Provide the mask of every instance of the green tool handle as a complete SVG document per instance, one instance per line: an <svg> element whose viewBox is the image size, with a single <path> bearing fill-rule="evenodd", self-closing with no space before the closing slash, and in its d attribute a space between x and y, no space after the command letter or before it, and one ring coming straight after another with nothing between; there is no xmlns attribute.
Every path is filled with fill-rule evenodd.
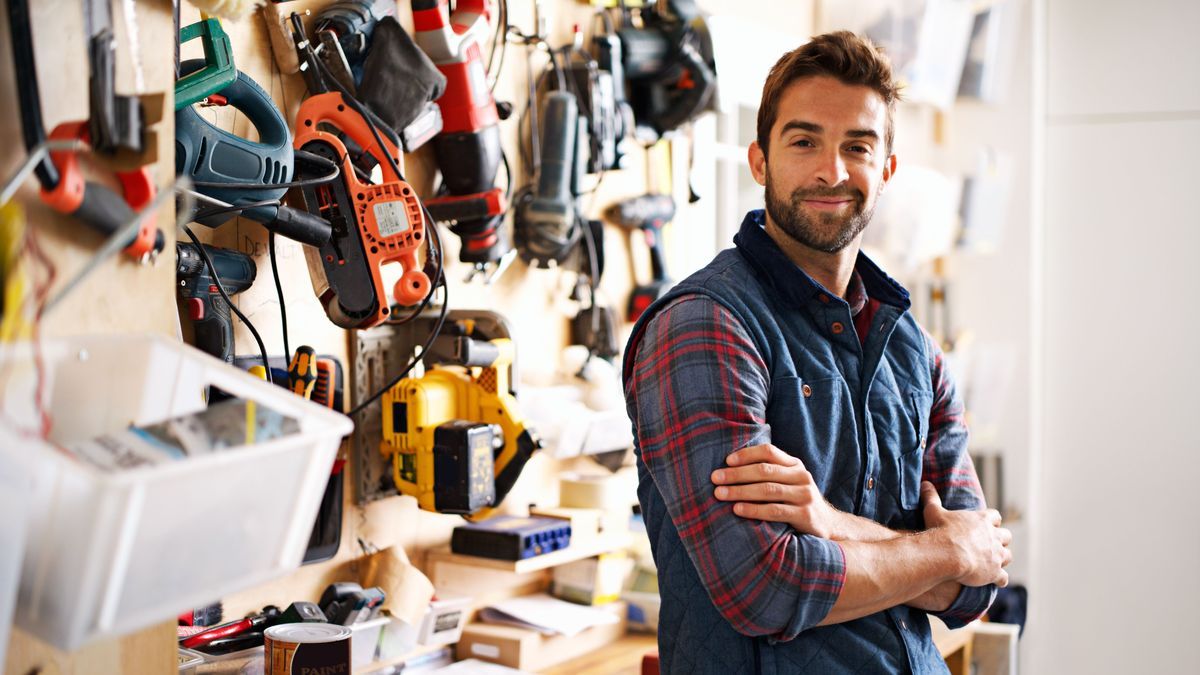
<svg viewBox="0 0 1200 675"><path fill-rule="evenodd" d="M219 20L211 18L183 27L180 31L180 45L200 37L204 54L205 67L181 77L175 83L175 111L179 110L200 101L224 89L237 79L237 71L233 60L231 43L228 36L221 27Z"/></svg>

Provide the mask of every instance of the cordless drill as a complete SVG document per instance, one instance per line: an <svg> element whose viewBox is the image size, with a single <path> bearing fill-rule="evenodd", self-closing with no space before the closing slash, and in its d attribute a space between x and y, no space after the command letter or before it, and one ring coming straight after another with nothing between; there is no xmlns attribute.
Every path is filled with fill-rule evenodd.
<svg viewBox="0 0 1200 675"><path fill-rule="evenodd" d="M650 251L652 278L649 284L637 284L631 293L627 308L627 317L630 322L635 322L653 302L663 296L673 284L666 273L662 244L662 227L674 217L676 208L674 200L670 195L647 194L611 205L605 212L605 217L610 221L623 227L642 231Z"/></svg>
<svg viewBox="0 0 1200 675"><path fill-rule="evenodd" d="M176 242L177 276L180 286L180 294L187 306L188 315L194 326L195 345L202 350L229 363L233 363L233 330L229 306L221 296L217 285L195 244ZM253 258L239 252L207 245L203 245L227 294L232 296L249 288L256 277L257 269Z"/></svg>

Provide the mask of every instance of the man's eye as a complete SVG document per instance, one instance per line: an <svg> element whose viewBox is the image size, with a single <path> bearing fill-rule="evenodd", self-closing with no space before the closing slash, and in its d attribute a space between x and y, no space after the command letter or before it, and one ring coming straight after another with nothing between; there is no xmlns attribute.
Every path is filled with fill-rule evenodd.
<svg viewBox="0 0 1200 675"><path fill-rule="evenodd" d="M793 146L802 147L813 147L812 141L808 139L801 138L794 141L792 143Z"/></svg>
<svg viewBox="0 0 1200 675"><path fill-rule="evenodd" d="M860 145L853 145L848 148L851 152L868 154L872 151L868 146Z"/></svg>

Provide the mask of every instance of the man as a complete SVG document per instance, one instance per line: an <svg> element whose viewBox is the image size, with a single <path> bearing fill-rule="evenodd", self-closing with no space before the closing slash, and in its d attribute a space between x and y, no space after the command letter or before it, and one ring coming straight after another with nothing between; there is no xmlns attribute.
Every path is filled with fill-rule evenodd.
<svg viewBox="0 0 1200 675"><path fill-rule="evenodd" d="M655 304L634 328L623 371L639 461L639 496L658 569L662 603L659 624L660 655L665 673L940 672L947 670L930 638L929 612L956 627L982 614L1007 580L1010 535L995 511L987 511L967 449L961 406L939 348L910 315L908 293L859 252L861 237L883 188L896 170L892 117L898 94L887 59L868 42L848 32L825 34L780 59L767 78L748 164L766 191L766 210L750 212L730 248Z"/></svg>

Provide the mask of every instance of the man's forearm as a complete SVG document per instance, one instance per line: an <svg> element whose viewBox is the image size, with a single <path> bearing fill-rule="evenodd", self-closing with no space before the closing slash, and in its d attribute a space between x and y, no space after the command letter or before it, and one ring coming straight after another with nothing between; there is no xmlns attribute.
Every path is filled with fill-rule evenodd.
<svg viewBox="0 0 1200 675"><path fill-rule="evenodd" d="M941 533L931 531L916 534L899 536L883 541L840 541L845 557L846 577L840 594L832 609L820 625L829 625L849 621L903 604L925 601L939 601L948 591L947 583L953 583L963 573L958 559L942 539Z"/></svg>
<svg viewBox="0 0 1200 675"><path fill-rule="evenodd" d="M863 517L843 512L839 531L835 532L833 539L838 541L881 542L912 534L911 532L892 530L877 522ZM940 612L949 608L963 587L957 581L945 581L931 588L927 591L903 603L922 610L932 612Z"/></svg>

